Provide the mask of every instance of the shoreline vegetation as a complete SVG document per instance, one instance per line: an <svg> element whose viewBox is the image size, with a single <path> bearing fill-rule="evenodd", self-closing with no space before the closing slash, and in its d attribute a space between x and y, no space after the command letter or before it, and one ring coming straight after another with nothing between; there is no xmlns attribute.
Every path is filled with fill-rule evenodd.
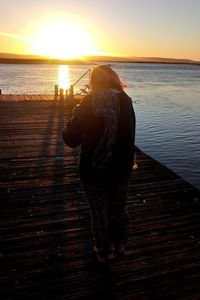
<svg viewBox="0 0 200 300"><path fill-rule="evenodd" d="M84 64L92 64L100 62L124 63L145 63L168 64L179 64L196 65L200 66L200 61L196 61L187 59L161 58L157 57L127 57L105 56L86 56L79 59L62 59L50 58L41 56L25 55L10 54L4 53L0 53L0 64L57 64Z"/></svg>

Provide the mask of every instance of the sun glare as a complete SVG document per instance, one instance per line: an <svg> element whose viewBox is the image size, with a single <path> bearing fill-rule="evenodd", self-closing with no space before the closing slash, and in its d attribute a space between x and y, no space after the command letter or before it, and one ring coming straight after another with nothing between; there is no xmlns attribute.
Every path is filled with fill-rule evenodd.
<svg viewBox="0 0 200 300"><path fill-rule="evenodd" d="M33 50L35 54L47 56L54 58L65 59L69 59L78 58L85 55L90 55L94 53L94 48L92 44L92 41L89 35L82 27L72 23L65 21L57 22L46 25L38 30L37 36L34 38L33 45Z"/></svg>
<svg viewBox="0 0 200 300"><path fill-rule="evenodd" d="M70 86L69 75L69 67L67 66L60 65L58 71L59 69L58 79L59 87L65 90L68 90Z"/></svg>

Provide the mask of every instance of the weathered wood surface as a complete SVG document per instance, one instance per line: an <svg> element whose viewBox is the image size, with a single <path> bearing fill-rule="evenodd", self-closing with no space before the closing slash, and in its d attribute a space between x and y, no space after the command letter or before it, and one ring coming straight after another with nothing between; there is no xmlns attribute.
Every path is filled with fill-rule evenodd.
<svg viewBox="0 0 200 300"><path fill-rule="evenodd" d="M66 108L49 101L37 102L31 101L27 104L20 102L0 102L0 140L1 166L0 181L1 185L0 256L0 270L1 292L0 299L53 299L171 299L200 299L200 236L199 210L200 192L163 166L138 150L137 157L138 169L133 172L129 194L129 209L132 221L130 225L132 229L126 257L121 260L111 257L108 268L100 268L95 262L90 250L91 242L89 210L82 191L77 172L77 165L79 149L71 149L65 146L62 140L62 130L68 115Z"/></svg>
<svg viewBox="0 0 200 300"><path fill-rule="evenodd" d="M12 101L36 101L51 100L55 100L55 96L52 94L22 94L24 95L18 94L1 94L0 97L0 101L7 101L5 102Z"/></svg>
<svg viewBox="0 0 200 300"><path fill-rule="evenodd" d="M19 101L23 101L27 102L34 101L39 101L50 100L59 101L60 99L60 95L55 96L54 94L0 94L0 102L3 101L7 102L12 101L12 102ZM78 100L83 96L79 94L74 97ZM63 94L62 97L63 98L65 98L65 95ZM63 90L62 92L63 93Z"/></svg>

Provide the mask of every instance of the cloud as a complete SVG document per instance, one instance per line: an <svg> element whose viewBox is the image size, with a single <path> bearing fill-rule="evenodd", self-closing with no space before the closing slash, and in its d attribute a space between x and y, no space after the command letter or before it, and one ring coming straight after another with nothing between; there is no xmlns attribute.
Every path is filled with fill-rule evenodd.
<svg viewBox="0 0 200 300"><path fill-rule="evenodd" d="M28 42L32 42L31 38L29 38L27 37L14 34L5 32L0 32L0 36L2 36L17 40Z"/></svg>

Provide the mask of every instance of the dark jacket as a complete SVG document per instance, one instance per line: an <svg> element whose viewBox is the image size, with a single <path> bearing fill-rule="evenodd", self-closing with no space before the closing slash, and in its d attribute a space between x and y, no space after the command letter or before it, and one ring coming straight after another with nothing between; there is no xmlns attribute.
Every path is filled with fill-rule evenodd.
<svg viewBox="0 0 200 300"><path fill-rule="evenodd" d="M79 165L80 178L82 181L90 183L111 182L115 183L127 180L130 178L132 168L134 161L135 122L135 115L131 99L124 91L117 95L119 99L120 111L119 125L115 145L113 152L113 157L111 165L105 169L100 171L95 171L91 166L92 158L95 150L104 132L104 119L99 117L95 117L92 111L92 98L91 94L84 97L80 104L75 109L71 118L66 125L66 127L63 132L63 139L68 146L72 148L82 144Z"/></svg>

